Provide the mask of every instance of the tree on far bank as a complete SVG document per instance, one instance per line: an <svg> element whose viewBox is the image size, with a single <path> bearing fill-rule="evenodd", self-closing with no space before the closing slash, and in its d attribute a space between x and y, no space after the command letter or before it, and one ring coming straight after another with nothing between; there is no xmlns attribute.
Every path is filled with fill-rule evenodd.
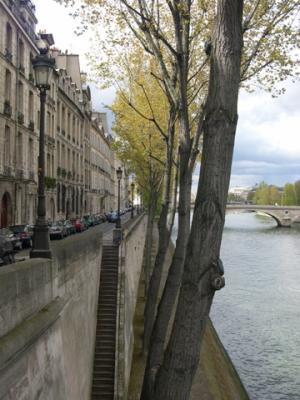
<svg viewBox="0 0 300 400"><path fill-rule="evenodd" d="M281 204L281 195L279 191L278 187L277 187L273 185L269 185L265 182L261 182L255 191L254 200L257 205L270 205Z"/></svg>
<svg viewBox="0 0 300 400"><path fill-rule="evenodd" d="M283 198L283 205L292 206L297 204L295 188L294 184L288 183L286 183L284 187Z"/></svg>
<svg viewBox="0 0 300 400"><path fill-rule="evenodd" d="M296 204L299 205L300 205L300 180L298 180L294 183L296 198Z"/></svg>

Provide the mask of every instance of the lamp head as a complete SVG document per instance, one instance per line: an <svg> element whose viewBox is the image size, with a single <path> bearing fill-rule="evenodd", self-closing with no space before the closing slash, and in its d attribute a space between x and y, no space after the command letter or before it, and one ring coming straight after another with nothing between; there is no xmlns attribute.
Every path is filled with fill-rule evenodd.
<svg viewBox="0 0 300 400"><path fill-rule="evenodd" d="M117 176L117 180L118 178L119 182L122 178L122 174L123 172L120 166L119 166L116 172Z"/></svg>

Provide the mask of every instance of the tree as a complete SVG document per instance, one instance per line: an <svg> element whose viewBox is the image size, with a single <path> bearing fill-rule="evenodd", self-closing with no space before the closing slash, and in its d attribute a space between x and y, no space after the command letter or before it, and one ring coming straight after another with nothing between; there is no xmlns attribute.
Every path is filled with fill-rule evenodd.
<svg viewBox="0 0 300 400"><path fill-rule="evenodd" d="M300 205L300 180L298 180L294 183L296 198L296 204L299 205Z"/></svg>
<svg viewBox="0 0 300 400"><path fill-rule="evenodd" d="M237 104L240 81L240 71L242 44L242 23L243 1L229 0L222 0L218 2L216 24L213 35L210 82L205 118L203 152L201 165L200 180L195 204L193 221L185 261L184 270L175 318L170 340L165 354L164 361L158 372L153 400L164 399L181 400L188 399L194 374L198 366L200 349L206 320L209 313L215 290L221 288L223 284L223 272L219 258L221 241L226 209L226 202L229 184L235 134L237 122Z"/></svg>
<svg viewBox="0 0 300 400"><path fill-rule="evenodd" d="M283 204L289 206L296 205L297 200L296 199L296 194L294 185L290 183L286 183L284 187L283 198Z"/></svg>
<svg viewBox="0 0 300 400"><path fill-rule="evenodd" d="M281 196L277 187L273 185L269 185L265 182L261 182L256 190L255 195L255 200L256 204L261 205L269 205L280 204Z"/></svg>

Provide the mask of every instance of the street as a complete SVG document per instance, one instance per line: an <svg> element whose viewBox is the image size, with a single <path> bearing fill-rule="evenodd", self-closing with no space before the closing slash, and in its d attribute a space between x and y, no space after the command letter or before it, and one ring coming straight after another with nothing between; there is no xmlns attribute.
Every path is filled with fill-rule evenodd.
<svg viewBox="0 0 300 400"><path fill-rule="evenodd" d="M94 231L96 235L99 231L103 233L103 240L105 241L112 240L112 234L113 230L115 227L115 223L113 223L105 222L98 225L91 227L87 230L81 233L77 233L73 235L66 237L68 238L62 239L64 241L72 240L74 236L80 235L84 235L88 232ZM15 258L16 262L21 261L22 261L27 258L29 258L30 248L29 248L19 251L15 256ZM123 224L129 220L131 216L130 213L127 213L121 216L121 223ZM61 240L55 240L51 240L50 243L51 248L55 246L57 242L61 243Z"/></svg>

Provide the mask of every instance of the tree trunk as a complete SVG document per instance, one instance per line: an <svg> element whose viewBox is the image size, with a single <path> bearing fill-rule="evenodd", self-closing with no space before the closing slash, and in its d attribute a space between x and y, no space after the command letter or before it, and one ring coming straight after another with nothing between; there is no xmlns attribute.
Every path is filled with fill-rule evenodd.
<svg viewBox="0 0 300 400"><path fill-rule="evenodd" d="M145 261L144 268L145 290L145 299L147 296L152 267L151 253L152 249L153 239L153 229L158 195L155 191L151 190L150 195L148 207L148 216L146 232L145 249Z"/></svg>
<svg viewBox="0 0 300 400"><path fill-rule="evenodd" d="M165 257L169 243L170 237L170 232L167 225L170 202L171 194L172 170L173 164L174 143L176 110L171 108L170 113L168 133L168 142L166 148L166 160L164 185L163 202L158 225L159 239L158 246L158 250L155 261L153 272L150 279L149 289L148 289L145 307L144 316L145 324L144 328L143 349L145 354L147 353L151 334L155 318L158 299L158 295L161 281L162 273Z"/></svg>
<svg viewBox="0 0 300 400"><path fill-rule="evenodd" d="M182 282L175 319L169 343L164 358L163 364L159 370L155 384L155 393L151 400L188 400L193 380L199 361L200 351L205 324L212 302L215 290L222 287L222 270L219 258L220 248L225 217L226 201L229 184L235 134L237 122L237 105L240 77L240 69L242 42L242 22L243 0L220 0L218 4L215 30L213 37L209 91L204 128L204 141L200 176L191 232L187 249Z"/></svg>
<svg viewBox="0 0 300 400"><path fill-rule="evenodd" d="M144 378L142 394L141 399L146 400L152 400L156 372L162 361L164 348L166 342L167 332L171 315L178 293L181 281L187 241L189 235L190 225L190 209L191 187L191 170L188 168L190 152L182 152L180 156L180 188L178 214L178 231L175 250L169 270L166 283L164 289L162 298L159 305L154 327L152 332L146 367Z"/></svg>

